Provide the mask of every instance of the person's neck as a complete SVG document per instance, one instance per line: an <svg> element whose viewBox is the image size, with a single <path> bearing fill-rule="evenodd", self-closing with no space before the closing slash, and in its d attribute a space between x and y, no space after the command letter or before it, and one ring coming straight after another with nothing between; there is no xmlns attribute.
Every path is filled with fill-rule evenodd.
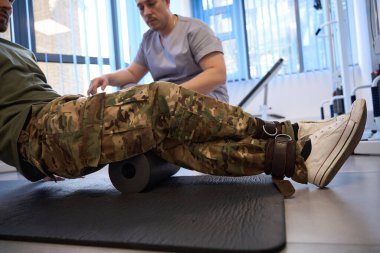
<svg viewBox="0 0 380 253"><path fill-rule="evenodd" d="M167 26L166 27L164 30L159 32L160 33L160 37L163 38L167 37L173 30L175 27L178 21L179 17L177 15L173 14L172 14Z"/></svg>

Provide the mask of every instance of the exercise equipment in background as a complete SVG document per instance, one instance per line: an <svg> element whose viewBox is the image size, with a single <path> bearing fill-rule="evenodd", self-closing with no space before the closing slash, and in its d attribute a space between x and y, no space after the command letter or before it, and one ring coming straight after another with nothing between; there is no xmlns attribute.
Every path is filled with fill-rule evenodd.
<svg viewBox="0 0 380 253"><path fill-rule="evenodd" d="M344 114L345 110L343 101L344 97L338 88L338 92L335 92L331 98L322 102L321 105L320 109L321 113L321 119L323 119L327 118L325 114L324 109L325 105L328 104L329 106L330 117L334 117L339 115Z"/></svg>
<svg viewBox="0 0 380 253"><path fill-rule="evenodd" d="M371 85L364 85L356 87L353 91L351 97L352 102L356 100L356 92L361 89L365 89L369 88L371 89L373 108L373 115L369 115L369 120L367 120L367 124L366 129L363 135L362 139L357 147L354 152L355 154L359 154L380 155L380 98L379 100L380 94L380 88L379 90L380 82L380 70L375 70L372 74L372 78L373 80Z"/></svg>
<svg viewBox="0 0 380 253"><path fill-rule="evenodd" d="M332 117L339 115L344 114L346 109L350 108L350 100L349 93L351 85L350 84L351 81L349 77L348 63L347 42L350 39L347 28L347 22L344 16L343 3L338 0L324 0L323 8L320 1L315 1L314 6L317 11L323 9L325 15L325 22L318 27L315 33L315 35L326 40L328 47L329 58L330 64L331 78L333 94L332 98L322 102L321 109L321 115L322 119L325 118L325 114L323 110L325 104L329 103L330 113ZM320 33L325 30L323 34Z"/></svg>
<svg viewBox="0 0 380 253"><path fill-rule="evenodd" d="M268 105L267 101L268 97L268 85L269 83L277 73L280 69L284 61L281 57L264 76L248 93L239 103L238 106L242 107L244 109L264 88L264 99L263 103L260 107L260 115L254 115L267 121L268 117L279 119L284 118L283 116L274 114L268 114Z"/></svg>

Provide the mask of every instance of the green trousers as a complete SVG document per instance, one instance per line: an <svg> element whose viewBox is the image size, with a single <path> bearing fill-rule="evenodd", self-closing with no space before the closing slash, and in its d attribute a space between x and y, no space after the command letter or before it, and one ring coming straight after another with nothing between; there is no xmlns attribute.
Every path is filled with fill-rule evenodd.
<svg viewBox="0 0 380 253"><path fill-rule="evenodd" d="M101 165L126 159L151 150L164 159L182 167L213 175L243 176L261 174L264 170L266 140L253 138L257 131L257 119L241 109L171 83L156 82L151 84L138 86L110 94L101 93L91 97L73 96L64 96L49 103L33 115L28 125L19 137L20 151L23 158L41 171L69 178L79 177L95 170ZM297 165L303 163L300 153L301 146L297 145L296 152L296 166L295 176L297 181L306 182L306 176L303 167ZM282 132L295 137L290 122L284 122Z"/></svg>

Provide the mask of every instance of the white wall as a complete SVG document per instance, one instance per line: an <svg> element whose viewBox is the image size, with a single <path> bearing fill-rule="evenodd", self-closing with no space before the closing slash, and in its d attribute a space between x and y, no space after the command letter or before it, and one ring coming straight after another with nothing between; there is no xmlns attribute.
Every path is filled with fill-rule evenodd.
<svg viewBox="0 0 380 253"><path fill-rule="evenodd" d="M311 72L292 75L279 76L270 81L268 92L268 106L271 108L268 113L281 115L288 119L293 121L311 119L320 119L321 114L320 109L322 102L331 98L332 94L331 75L331 71L320 71L318 72ZM231 98L229 103L237 105L258 80L239 83L228 83L229 92ZM262 92L244 109L248 112L254 115L260 114L260 107L263 103L264 92ZM357 67L354 70L350 69L349 76L356 85L360 85L360 73ZM358 97L370 98L369 90L358 93ZM330 112L327 103L325 106L325 116L329 118Z"/></svg>
<svg viewBox="0 0 380 253"><path fill-rule="evenodd" d="M309 119L320 119L320 108L322 101L330 98L332 93L331 84L331 77L330 72L324 70L324 72L302 73L304 74L279 76L271 80L268 87L268 96L267 105L271 108L267 113L281 115L290 120ZM250 81L243 83L229 83L228 86L231 99L229 103L237 105L248 92L257 81ZM264 93L262 90L250 104L245 107L246 111L254 115L260 115L260 107L263 103Z"/></svg>

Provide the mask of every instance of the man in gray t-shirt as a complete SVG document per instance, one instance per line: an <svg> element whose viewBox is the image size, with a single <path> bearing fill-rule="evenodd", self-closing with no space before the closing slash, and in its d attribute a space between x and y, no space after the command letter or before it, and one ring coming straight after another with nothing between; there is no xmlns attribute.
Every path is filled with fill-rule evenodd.
<svg viewBox="0 0 380 253"><path fill-rule="evenodd" d="M155 81L166 81L179 84L186 88L208 95L225 102L228 102L228 97L226 85L226 70L221 42L214 34L208 26L199 20L171 14L170 7L170 0L158 0L154 1L144 0L135 0L141 15L146 23L150 28L144 35L140 48L132 64L125 69L93 79L87 94L96 94L98 86L104 90L107 85L116 86L123 86L132 83L138 83L144 76L149 71Z"/></svg>

